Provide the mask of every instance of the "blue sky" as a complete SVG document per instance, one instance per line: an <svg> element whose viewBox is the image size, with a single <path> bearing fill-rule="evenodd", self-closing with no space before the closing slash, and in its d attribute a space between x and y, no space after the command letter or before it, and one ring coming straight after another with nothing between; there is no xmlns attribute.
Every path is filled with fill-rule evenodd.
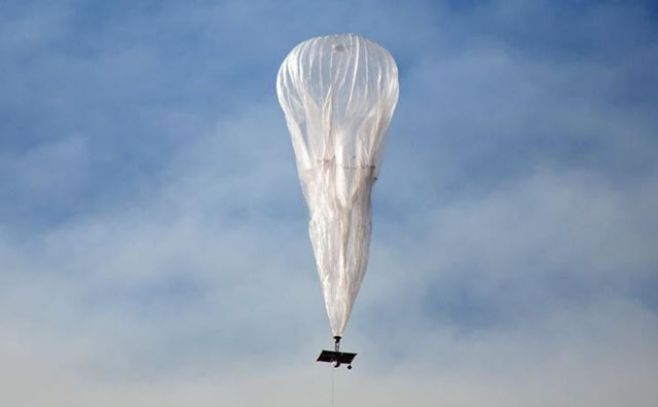
<svg viewBox="0 0 658 407"><path fill-rule="evenodd" d="M292 46L312 36L350 31L365 35L390 50L400 67L400 96L375 194L370 267L345 336L345 347L359 352L355 370L336 372L337 404L447 406L651 406L658 394L658 186L658 12L652 2L474 1L234 1L178 2L0 1L0 361L0 402L29 406L328 405L331 370L313 363L317 351L331 343L306 228L307 215L297 178L290 140L273 90L278 67Z"/></svg>

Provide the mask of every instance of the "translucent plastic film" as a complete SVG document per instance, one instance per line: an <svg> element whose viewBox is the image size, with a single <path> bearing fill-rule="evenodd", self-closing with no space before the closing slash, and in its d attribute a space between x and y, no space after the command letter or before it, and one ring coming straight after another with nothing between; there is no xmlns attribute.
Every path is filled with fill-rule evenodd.
<svg viewBox="0 0 658 407"><path fill-rule="evenodd" d="M371 191L378 172L381 148L398 98L397 66L391 55L382 47L360 36L349 34L314 38L303 42L294 48L281 65L277 80L277 93L291 134L299 176L310 214L309 231L333 336L342 336L366 270L371 232Z"/></svg>

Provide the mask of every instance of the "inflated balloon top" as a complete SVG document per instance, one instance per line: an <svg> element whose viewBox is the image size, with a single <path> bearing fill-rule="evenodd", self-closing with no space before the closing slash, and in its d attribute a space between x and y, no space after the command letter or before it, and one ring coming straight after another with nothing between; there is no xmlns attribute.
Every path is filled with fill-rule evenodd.
<svg viewBox="0 0 658 407"><path fill-rule="evenodd" d="M366 270L371 232L371 189L376 178L380 162L380 154L391 118L398 100L398 76L396 63L388 51L373 42L354 34L321 36L302 42L293 49L282 63L277 77L277 93L291 135L300 180L310 213L309 230L333 336L342 336Z"/></svg>
<svg viewBox="0 0 658 407"><path fill-rule="evenodd" d="M304 169L312 168L318 159L336 159L342 165L377 165L379 151L398 98L397 66L390 53L377 44L357 35L348 34L319 37L307 40L296 46L285 59L279 71L277 86L279 101L285 113L300 167Z"/></svg>

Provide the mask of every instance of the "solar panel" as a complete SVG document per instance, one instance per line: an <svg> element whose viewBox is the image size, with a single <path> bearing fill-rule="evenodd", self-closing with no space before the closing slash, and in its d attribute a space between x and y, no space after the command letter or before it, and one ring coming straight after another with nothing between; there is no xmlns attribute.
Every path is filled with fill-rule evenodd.
<svg viewBox="0 0 658 407"><path fill-rule="evenodd" d="M323 350L317 359L318 362L327 362L331 363L333 362L337 362L341 364L351 364L353 360L357 353L340 352L325 350Z"/></svg>

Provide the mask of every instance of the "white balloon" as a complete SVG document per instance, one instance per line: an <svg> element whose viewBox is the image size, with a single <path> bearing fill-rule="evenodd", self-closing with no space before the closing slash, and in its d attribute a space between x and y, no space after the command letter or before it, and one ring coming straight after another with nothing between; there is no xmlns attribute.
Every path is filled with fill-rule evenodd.
<svg viewBox="0 0 658 407"><path fill-rule="evenodd" d="M299 177L310 214L309 231L333 336L341 336L348 321L366 270L371 232L371 191L380 165L380 155L390 121L399 97L397 65L389 52L377 44L357 35L347 34L312 38L297 45L281 64L277 80L277 95L285 115L295 153Z"/></svg>

